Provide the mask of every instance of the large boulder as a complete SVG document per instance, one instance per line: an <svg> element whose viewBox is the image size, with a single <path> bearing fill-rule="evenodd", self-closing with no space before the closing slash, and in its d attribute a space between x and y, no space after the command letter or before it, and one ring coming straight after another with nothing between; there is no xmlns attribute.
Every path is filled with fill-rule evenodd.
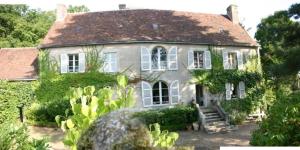
<svg viewBox="0 0 300 150"><path fill-rule="evenodd" d="M133 118L134 110L124 109L112 112L97 119L85 133L83 133L77 144L78 150L86 150L90 149L97 150L101 150L124 149L149 149L151 142L148 129L139 119Z"/></svg>

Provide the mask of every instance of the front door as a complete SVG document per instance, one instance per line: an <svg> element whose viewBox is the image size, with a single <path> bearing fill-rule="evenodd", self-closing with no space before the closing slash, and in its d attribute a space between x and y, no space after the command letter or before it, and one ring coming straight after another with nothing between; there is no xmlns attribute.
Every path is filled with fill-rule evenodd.
<svg viewBox="0 0 300 150"><path fill-rule="evenodd" d="M196 101L200 106L204 106L204 102L203 99L204 101L203 96L203 87L204 86L200 85L197 84L195 88L196 88Z"/></svg>

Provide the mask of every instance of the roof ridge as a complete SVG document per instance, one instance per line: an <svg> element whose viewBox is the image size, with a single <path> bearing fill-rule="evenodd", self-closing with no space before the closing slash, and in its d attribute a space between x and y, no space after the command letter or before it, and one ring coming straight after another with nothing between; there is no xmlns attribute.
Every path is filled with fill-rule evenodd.
<svg viewBox="0 0 300 150"><path fill-rule="evenodd" d="M96 13L115 12L133 11L158 11L162 12L163 11L170 12L174 12L189 13L198 14L207 15L220 16L227 15L225 14L215 14L211 13L197 12L190 11L174 10L170 10L156 9L152 9L136 8L138 9L133 9L117 10L109 10L99 11L85 12L81 12L69 13L66 15L73 15L71 16L75 15L90 14Z"/></svg>
<svg viewBox="0 0 300 150"><path fill-rule="evenodd" d="M0 50L13 50L26 49L37 49L37 47L17 47L11 48L7 47L9 48L0 48Z"/></svg>

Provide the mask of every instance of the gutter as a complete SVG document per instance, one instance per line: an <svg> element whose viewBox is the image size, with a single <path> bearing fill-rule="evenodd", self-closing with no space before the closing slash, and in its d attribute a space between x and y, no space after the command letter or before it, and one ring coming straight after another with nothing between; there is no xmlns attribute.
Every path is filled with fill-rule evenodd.
<svg viewBox="0 0 300 150"><path fill-rule="evenodd" d="M242 47L253 47L255 48L260 46L256 45L244 44L241 43L241 45L230 44L226 44L208 43L204 43L186 42L180 42L164 41L166 42L160 41L118 41L114 42L102 42L96 43L98 42L93 43L75 44L69 44L48 46L46 45L40 45L37 47L38 49L55 48L67 47L82 46L99 45L119 44L132 44L149 43L166 44L173 44L190 45L208 45L221 46L225 46Z"/></svg>

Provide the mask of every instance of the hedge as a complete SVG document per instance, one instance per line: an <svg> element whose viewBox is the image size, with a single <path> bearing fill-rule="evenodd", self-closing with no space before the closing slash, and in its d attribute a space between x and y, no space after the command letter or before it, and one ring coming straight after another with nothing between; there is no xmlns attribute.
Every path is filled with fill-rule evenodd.
<svg viewBox="0 0 300 150"><path fill-rule="evenodd" d="M70 108L69 100L66 97L66 93L70 87L78 87L95 86L97 90L103 87L114 85L116 82L116 76L114 75L103 73L94 72L92 73L70 73L59 75L49 78L43 78L40 83L36 90L36 94L37 102L32 105L30 109L26 112L26 116L29 122L42 122L40 123L49 122L55 122L55 116L60 115L65 117L65 111Z"/></svg>
<svg viewBox="0 0 300 150"><path fill-rule="evenodd" d="M1 81L0 79L0 124L4 123L3 122L15 120L19 117L19 111L17 107L17 106L22 105L26 106L25 107L25 108L31 104L34 100L34 88L36 84L36 82L15 82Z"/></svg>
<svg viewBox="0 0 300 150"><path fill-rule="evenodd" d="M134 115L139 118L143 121L144 121L146 125L149 125L155 123L159 123L162 129L162 130L166 130L173 131L182 130L186 129L187 126L190 125L198 120L197 112L195 108L188 106L177 106L173 108L168 108L156 109L139 112L138 112Z"/></svg>

